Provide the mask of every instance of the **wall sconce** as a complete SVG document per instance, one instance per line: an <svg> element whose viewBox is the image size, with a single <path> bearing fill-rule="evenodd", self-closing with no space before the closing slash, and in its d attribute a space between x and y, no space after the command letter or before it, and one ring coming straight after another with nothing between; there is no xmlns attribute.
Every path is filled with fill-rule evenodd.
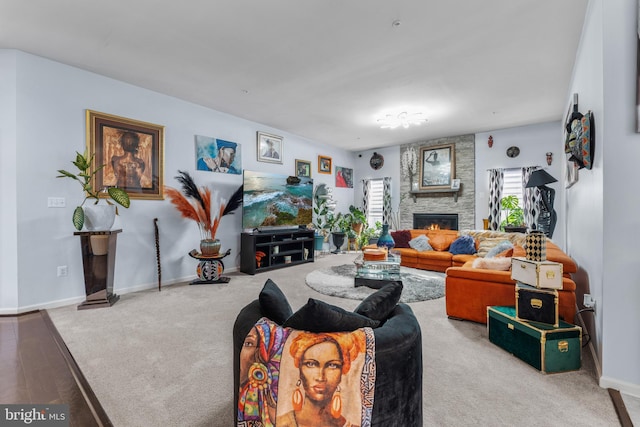
<svg viewBox="0 0 640 427"><path fill-rule="evenodd" d="M488 139L488 145L490 149L493 145L493 138L491 134Z"/></svg>
<svg viewBox="0 0 640 427"><path fill-rule="evenodd" d="M552 163L553 157L553 153L551 152L547 152L546 155L546 160L548 165L550 166Z"/></svg>

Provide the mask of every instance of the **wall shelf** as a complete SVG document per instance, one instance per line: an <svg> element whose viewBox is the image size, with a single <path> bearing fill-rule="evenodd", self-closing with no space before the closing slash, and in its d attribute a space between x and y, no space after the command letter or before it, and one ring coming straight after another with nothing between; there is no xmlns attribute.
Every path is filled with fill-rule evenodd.
<svg viewBox="0 0 640 427"><path fill-rule="evenodd" d="M441 195L445 195L449 194L453 195L454 201L457 202L459 192L461 188L457 189L449 189L427 190L418 190L410 191L410 195L411 195L415 204L417 200L417 197L422 196L434 195L438 194Z"/></svg>

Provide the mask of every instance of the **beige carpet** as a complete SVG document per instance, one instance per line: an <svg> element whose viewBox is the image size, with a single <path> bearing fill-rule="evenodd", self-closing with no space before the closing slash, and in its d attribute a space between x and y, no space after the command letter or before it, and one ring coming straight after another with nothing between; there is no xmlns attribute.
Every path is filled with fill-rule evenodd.
<svg viewBox="0 0 640 427"><path fill-rule="evenodd" d="M283 290L295 311L312 297L352 310L360 301L321 295L305 285L304 278L311 270L353 262L354 254L322 256L312 263L251 276L238 273L231 273L232 281L227 284L189 286L181 285L123 295L113 307L79 311L73 306L49 310L49 314L115 426L137 427L158 426L233 426L232 326L239 310L257 296L267 278L272 278ZM445 298L410 304L422 327L424 372L423 385L424 426L618 426L619 422L607 391L598 387L587 352L583 351L583 368L579 371L548 375L542 374L489 342L484 325L447 319L445 312Z"/></svg>

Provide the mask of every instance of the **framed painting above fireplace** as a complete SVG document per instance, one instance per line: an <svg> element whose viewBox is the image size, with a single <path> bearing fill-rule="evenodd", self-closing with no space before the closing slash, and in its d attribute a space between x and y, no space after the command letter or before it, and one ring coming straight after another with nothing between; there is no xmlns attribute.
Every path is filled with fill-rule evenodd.
<svg viewBox="0 0 640 427"><path fill-rule="evenodd" d="M420 190L438 190L451 189L452 179L455 179L455 144L447 144L443 145L421 147L420 152L419 182Z"/></svg>

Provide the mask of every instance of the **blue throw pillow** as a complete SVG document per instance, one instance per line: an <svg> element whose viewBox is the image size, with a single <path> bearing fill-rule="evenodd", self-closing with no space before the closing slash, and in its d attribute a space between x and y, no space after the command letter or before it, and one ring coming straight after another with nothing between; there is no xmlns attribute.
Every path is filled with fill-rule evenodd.
<svg viewBox="0 0 640 427"><path fill-rule="evenodd" d="M463 254L476 254L475 242L473 238L469 235L462 235L455 240L451 245L449 249L449 252L454 255Z"/></svg>
<svg viewBox="0 0 640 427"><path fill-rule="evenodd" d="M500 242L488 251L486 255L485 254L485 258L492 258L501 253L505 251L514 247L512 243L510 241L506 240L501 242Z"/></svg>

